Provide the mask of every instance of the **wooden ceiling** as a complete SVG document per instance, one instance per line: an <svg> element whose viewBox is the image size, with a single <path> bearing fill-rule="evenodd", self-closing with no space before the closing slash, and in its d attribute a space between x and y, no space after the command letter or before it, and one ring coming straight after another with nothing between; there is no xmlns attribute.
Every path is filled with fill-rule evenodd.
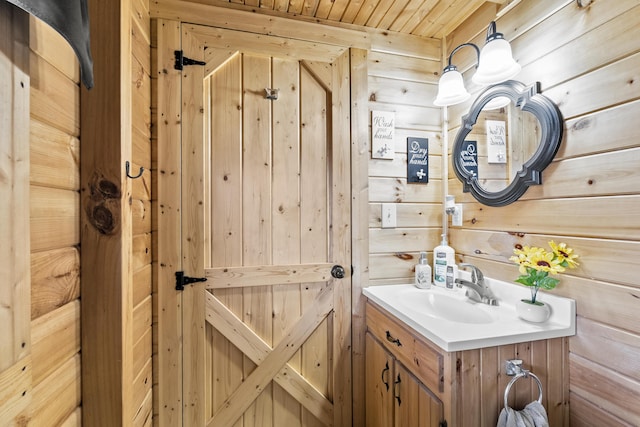
<svg viewBox="0 0 640 427"><path fill-rule="evenodd" d="M206 3L238 9L249 9L255 12L306 20L313 19L326 22L339 22L346 25L352 25L426 37L441 38L450 33L472 14L484 6L491 5L493 10L504 8L515 0L227 0L190 0L195 2Z"/></svg>

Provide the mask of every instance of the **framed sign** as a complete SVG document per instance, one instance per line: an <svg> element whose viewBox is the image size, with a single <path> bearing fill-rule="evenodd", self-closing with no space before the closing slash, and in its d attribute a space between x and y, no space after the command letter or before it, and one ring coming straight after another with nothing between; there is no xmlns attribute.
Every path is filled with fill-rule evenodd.
<svg viewBox="0 0 640 427"><path fill-rule="evenodd" d="M394 150L395 124L395 112L379 111L372 111L372 118L371 122L372 130L372 157L380 159L393 159L395 154Z"/></svg>
<svg viewBox="0 0 640 427"><path fill-rule="evenodd" d="M428 156L429 152L428 147L428 138L407 137L407 183L428 183L429 177L428 170L429 166L428 161Z"/></svg>
<svg viewBox="0 0 640 427"><path fill-rule="evenodd" d="M488 163L507 163L507 155L506 124L504 121L486 120L487 145L488 155Z"/></svg>
<svg viewBox="0 0 640 427"><path fill-rule="evenodd" d="M477 141L467 141L465 140L462 144L461 149L459 153L459 163L470 175L478 177L478 162Z"/></svg>

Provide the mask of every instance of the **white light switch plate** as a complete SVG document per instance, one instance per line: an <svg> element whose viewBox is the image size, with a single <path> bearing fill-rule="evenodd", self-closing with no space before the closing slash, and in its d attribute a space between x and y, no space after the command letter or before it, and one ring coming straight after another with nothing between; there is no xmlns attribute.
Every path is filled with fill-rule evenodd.
<svg viewBox="0 0 640 427"><path fill-rule="evenodd" d="M397 223L396 212L396 205L392 203L383 203L382 205L381 212L382 228L395 228Z"/></svg>
<svg viewBox="0 0 640 427"><path fill-rule="evenodd" d="M455 226L462 226L463 220L463 205L461 204L455 204L455 207L454 212L452 216L452 225Z"/></svg>

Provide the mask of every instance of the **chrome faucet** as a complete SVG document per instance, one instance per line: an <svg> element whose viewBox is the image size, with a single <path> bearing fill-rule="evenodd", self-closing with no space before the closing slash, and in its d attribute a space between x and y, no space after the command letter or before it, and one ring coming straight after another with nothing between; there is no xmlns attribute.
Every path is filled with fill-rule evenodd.
<svg viewBox="0 0 640 427"><path fill-rule="evenodd" d="M458 287L466 287L467 289L465 295L470 299L476 302L492 305L498 305L498 301L485 283L482 271L477 267L468 263L462 263L458 264L459 268L471 268L471 281L458 278L455 281Z"/></svg>

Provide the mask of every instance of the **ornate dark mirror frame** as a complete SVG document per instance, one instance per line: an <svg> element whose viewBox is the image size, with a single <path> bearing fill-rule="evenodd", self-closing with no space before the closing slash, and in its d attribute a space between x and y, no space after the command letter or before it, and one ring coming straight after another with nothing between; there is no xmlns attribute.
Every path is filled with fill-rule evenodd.
<svg viewBox="0 0 640 427"><path fill-rule="evenodd" d="M518 81L510 80L489 87L482 92L472 104L468 113L462 117L462 125L456 136L453 148L453 165L455 173L462 183L464 192L470 192L479 202L489 206L504 206L514 202L525 193L529 186L542 184L541 173L553 159L559 148L563 135L563 119L558 107L548 98L541 94L539 81L529 87ZM537 149L533 156L523 164L522 168L507 187L500 191L490 192L482 188L477 176L463 167L460 153L466 138L475 124L482 109L488 102L498 97L508 97L512 103L523 111L532 113L539 121L541 128L541 138Z"/></svg>

